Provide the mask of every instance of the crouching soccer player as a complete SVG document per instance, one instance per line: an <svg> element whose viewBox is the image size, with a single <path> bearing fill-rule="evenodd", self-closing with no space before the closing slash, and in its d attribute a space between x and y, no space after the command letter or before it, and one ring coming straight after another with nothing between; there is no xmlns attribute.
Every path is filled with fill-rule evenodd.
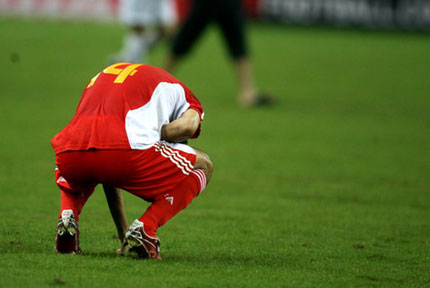
<svg viewBox="0 0 430 288"><path fill-rule="evenodd" d="M130 247L142 258L160 258L160 242L156 235L157 229L182 210L205 188L212 174L213 165L208 156L202 151L180 143L199 136L201 123L204 114L200 102L186 86L162 69L142 64L118 63L108 67L91 79L83 93L74 117L70 123L51 140L56 156L56 182L61 191L61 208L56 233L56 251L62 253L80 253L78 220L81 210L97 185L102 183L122 245L122 251ZM128 227L121 194L119 187L143 199L152 203L143 215Z"/></svg>

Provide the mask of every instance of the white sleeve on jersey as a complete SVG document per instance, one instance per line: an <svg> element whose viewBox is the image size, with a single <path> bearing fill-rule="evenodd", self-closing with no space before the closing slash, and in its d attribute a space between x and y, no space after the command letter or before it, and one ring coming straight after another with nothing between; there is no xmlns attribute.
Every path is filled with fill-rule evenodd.
<svg viewBox="0 0 430 288"><path fill-rule="evenodd" d="M143 106L128 112L125 121L125 126L127 135L131 148L142 150L150 148L154 143L160 140L161 130L162 126L180 117L191 105L186 101L185 92L183 88L180 84L161 82L154 91L150 101Z"/></svg>

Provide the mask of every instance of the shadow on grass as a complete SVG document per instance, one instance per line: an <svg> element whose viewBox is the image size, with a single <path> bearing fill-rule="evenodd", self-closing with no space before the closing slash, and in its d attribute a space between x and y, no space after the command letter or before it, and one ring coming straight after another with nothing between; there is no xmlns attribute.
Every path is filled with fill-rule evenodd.
<svg viewBox="0 0 430 288"><path fill-rule="evenodd" d="M290 255L273 255L259 256L261 255L250 256L230 254L226 255L221 253L219 254L212 254L208 255L202 254L168 253L161 254L162 258L162 261L138 258L136 254L132 252L130 252L125 255L118 255L113 251L99 251L95 252L89 251L84 251L84 252L76 256L97 259L121 259L129 261L164 263L175 263L187 265L194 265L198 264L200 266L204 265L209 266L221 264L223 265L236 266L242 266L265 267L272 268L290 266L296 266L297 261L295 261Z"/></svg>
<svg viewBox="0 0 430 288"><path fill-rule="evenodd" d="M239 266L276 268L279 267L297 267L298 263L302 263L293 255L289 255L286 253L282 253L255 251L255 253L250 253L250 251L234 251L224 250L199 252L195 250L191 251L162 250L161 256L163 257L162 263L177 263L187 265L211 266L216 267L220 265ZM64 256L54 252L54 242L46 240L41 243L36 243L20 239L3 239L0 242L0 253L20 254L35 255L35 254L47 256L51 255ZM94 250L83 248L82 253L73 256L89 259L98 260L102 259L120 261L146 261L146 259L139 259L135 253L130 252L125 255L117 255L115 250ZM160 263L158 260L154 262Z"/></svg>
<svg viewBox="0 0 430 288"><path fill-rule="evenodd" d="M279 268L287 266L295 265L296 261L290 256L285 254L271 255L260 255L256 254L254 255L232 254L222 254L224 253L205 255L189 254L179 253L165 253L163 260L167 262L174 262L193 265L196 264L201 265L215 265L219 264L231 266L249 266L256 267Z"/></svg>

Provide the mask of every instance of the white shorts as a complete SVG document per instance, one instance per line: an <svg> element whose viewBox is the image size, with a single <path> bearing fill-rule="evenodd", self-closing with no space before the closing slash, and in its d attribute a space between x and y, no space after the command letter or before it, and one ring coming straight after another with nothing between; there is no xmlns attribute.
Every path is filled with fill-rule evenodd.
<svg viewBox="0 0 430 288"><path fill-rule="evenodd" d="M126 25L131 26L173 26L177 21L177 14L176 5L174 0L121 0L120 2L119 13L120 21Z"/></svg>

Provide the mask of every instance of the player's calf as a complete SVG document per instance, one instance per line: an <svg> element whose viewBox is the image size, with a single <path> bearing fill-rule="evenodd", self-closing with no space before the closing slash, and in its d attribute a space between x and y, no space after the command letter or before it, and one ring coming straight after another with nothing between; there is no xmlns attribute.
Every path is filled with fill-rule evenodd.
<svg viewBox="0 0 430 288"><path fill-rule="evenodd" d="M57 225L56 232L56 240L55 251L59 253L80 253L81 251L79 240L79 230L78 223L75 219L75 217L72 210L63 210L60 218Z"/></svg>

